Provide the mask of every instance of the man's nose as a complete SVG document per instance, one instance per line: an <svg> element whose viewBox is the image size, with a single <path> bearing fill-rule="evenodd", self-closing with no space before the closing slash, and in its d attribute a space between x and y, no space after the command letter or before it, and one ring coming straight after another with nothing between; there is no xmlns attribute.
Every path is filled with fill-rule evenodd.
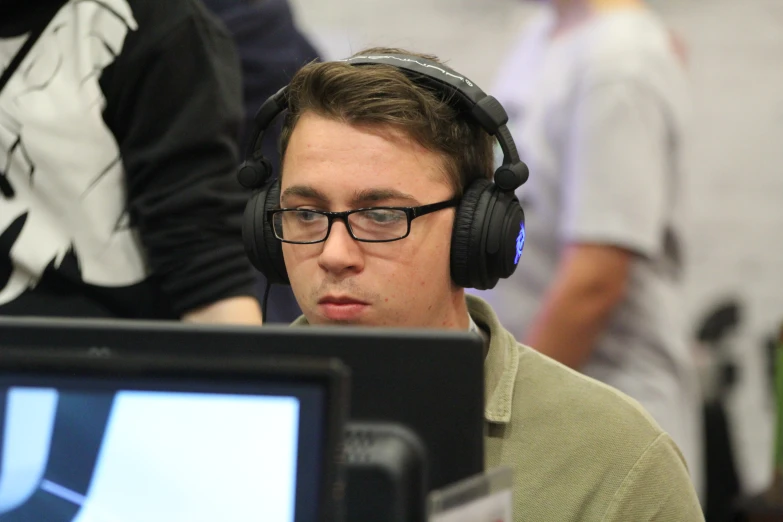
<svg viewBox="0 0 783 522"><path fill-rule="evenodd" d="M364 259L363 253L361 248L357 241L352 238L344 222L336 220L332 225L331 230L327 239L324 243L323 249L319 257L319 265L326 271L333 274L341 274L347 272L359 272L363 269Z"/></svg>

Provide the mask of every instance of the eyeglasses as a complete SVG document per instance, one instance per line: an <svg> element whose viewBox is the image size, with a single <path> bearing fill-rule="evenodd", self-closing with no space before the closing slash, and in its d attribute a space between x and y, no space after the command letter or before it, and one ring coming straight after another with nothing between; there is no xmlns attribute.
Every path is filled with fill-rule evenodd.
<svg viewBox="0 0 783 522"><path fill-rule="evenodd" d="M282 242L297 244L311 244L323 242L328 238L333 222L338 219L344 223L351 237L356 241L375 243L396 241L409 236L412 220L421 216L448 208L457 206L459 199L455 199L417 207L372 207L340 212L331 212L308 209L287 208L268 211L267 218L272 224L275 236Z"/></svg>

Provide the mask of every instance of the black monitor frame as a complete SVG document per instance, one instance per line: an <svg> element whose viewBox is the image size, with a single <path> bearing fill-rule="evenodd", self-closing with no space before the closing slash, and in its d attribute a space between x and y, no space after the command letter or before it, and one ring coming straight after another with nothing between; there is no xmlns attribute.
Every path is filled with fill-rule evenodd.
<svg viewBox="0 0 783 522"><path fill-rule="evenodd" d="M429 490L440 488L482 472L484 468L484 365L485 349L482 337L473 333L448 330L408 330L387 328L307 327L272 326L256 327L192 324L149 321L0 317L0 347L59 351L64 350L100 357L120 353L198 354L226 360L247 355L329 357L340 359L351 371L350 421L374 421L398 423L410 428L422 438L429 456Z"/></svg>
<svg viewBox="0 0 783 522"><path fill-rule="evenodd" d="M349 406L350 370L338 360L329 358L260 357L250 354L245 356L217 359L197 354L168 354L115 352L98 356L93 354L56 350L6 347L0 340L0 384L32 385L46 381L70 383L81 381L89 388L92 383L118 382L117 389L156 389L155 383L163 383L166 390L193 391L213 391L219 393L263 393L264 389L277 388L315 387L323 393L323 416L318 428L322 436L319 461L320 477L314 491L308 491L304 498L317 497L317 521L332 522L340 519L341 507L342 474L340 468L344 432ZM295 522L312 521L312 508L303 506L300 497L302 483L298 479ZM302 476L302 467L307 465L298 457L297 476Z"/></svg>

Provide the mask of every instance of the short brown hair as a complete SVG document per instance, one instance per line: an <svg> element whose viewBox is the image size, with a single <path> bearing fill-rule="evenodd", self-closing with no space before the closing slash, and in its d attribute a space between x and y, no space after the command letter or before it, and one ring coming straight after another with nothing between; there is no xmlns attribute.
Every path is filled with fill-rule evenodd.
<svg viewBox="0 0 783 522"><path fill-rule="evenodd" d="M477 178L491 179L493 172L493 138L477 124L460 115L444 94L415 83L399 69L386 65L353 66L343 62L314 62L305 66L294 75L289 87L288 100L289 108L281 135L280 149L283 162L290 138L301 115L309 111L320 116L352 124L389 127L400 131L426 149L441 154L444 158L448 177L456 193L461 195L465 187ZM373 48L362 51L356 55L383 54L406 54L438 62L434 56L411 53L400 49Z"/></svg>

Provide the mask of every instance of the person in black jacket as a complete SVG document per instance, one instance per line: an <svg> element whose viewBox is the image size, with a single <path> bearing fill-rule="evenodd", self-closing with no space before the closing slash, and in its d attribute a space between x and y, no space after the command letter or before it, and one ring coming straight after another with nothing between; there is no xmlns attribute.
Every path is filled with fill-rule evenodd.
<svg viewBox="0 0 783 522"><path fill-rule="evenodd" d="M247 147L255 113L267 98L286 85L297 70L307 63L320 58L319 53L308 39L297 27L288 0L203 0L204 4L224 22L233 37L240 56L243 78L245 116L241 142L243 151ZM289 323L302 314L289 287L272 287L265 321L272 322ZM275 166L279 165L278 139L282 121L278 121L268 132L267 138L262 146L264 156ZM265 289L266 281L262 274L258 274L257 292L260 298Z"/></svg>
<svg viewBox="0 0 783 522"><path fill-rule="evenodd" d="M261 324L260 310L254 294L254 275L245 257L241 240L241 218L246 198L235 179L242 112L240 67L235 47L225 28L196 0L42 0L36 3L13 0L0 4L0 202L0 314L148 318Z"/></svg>

